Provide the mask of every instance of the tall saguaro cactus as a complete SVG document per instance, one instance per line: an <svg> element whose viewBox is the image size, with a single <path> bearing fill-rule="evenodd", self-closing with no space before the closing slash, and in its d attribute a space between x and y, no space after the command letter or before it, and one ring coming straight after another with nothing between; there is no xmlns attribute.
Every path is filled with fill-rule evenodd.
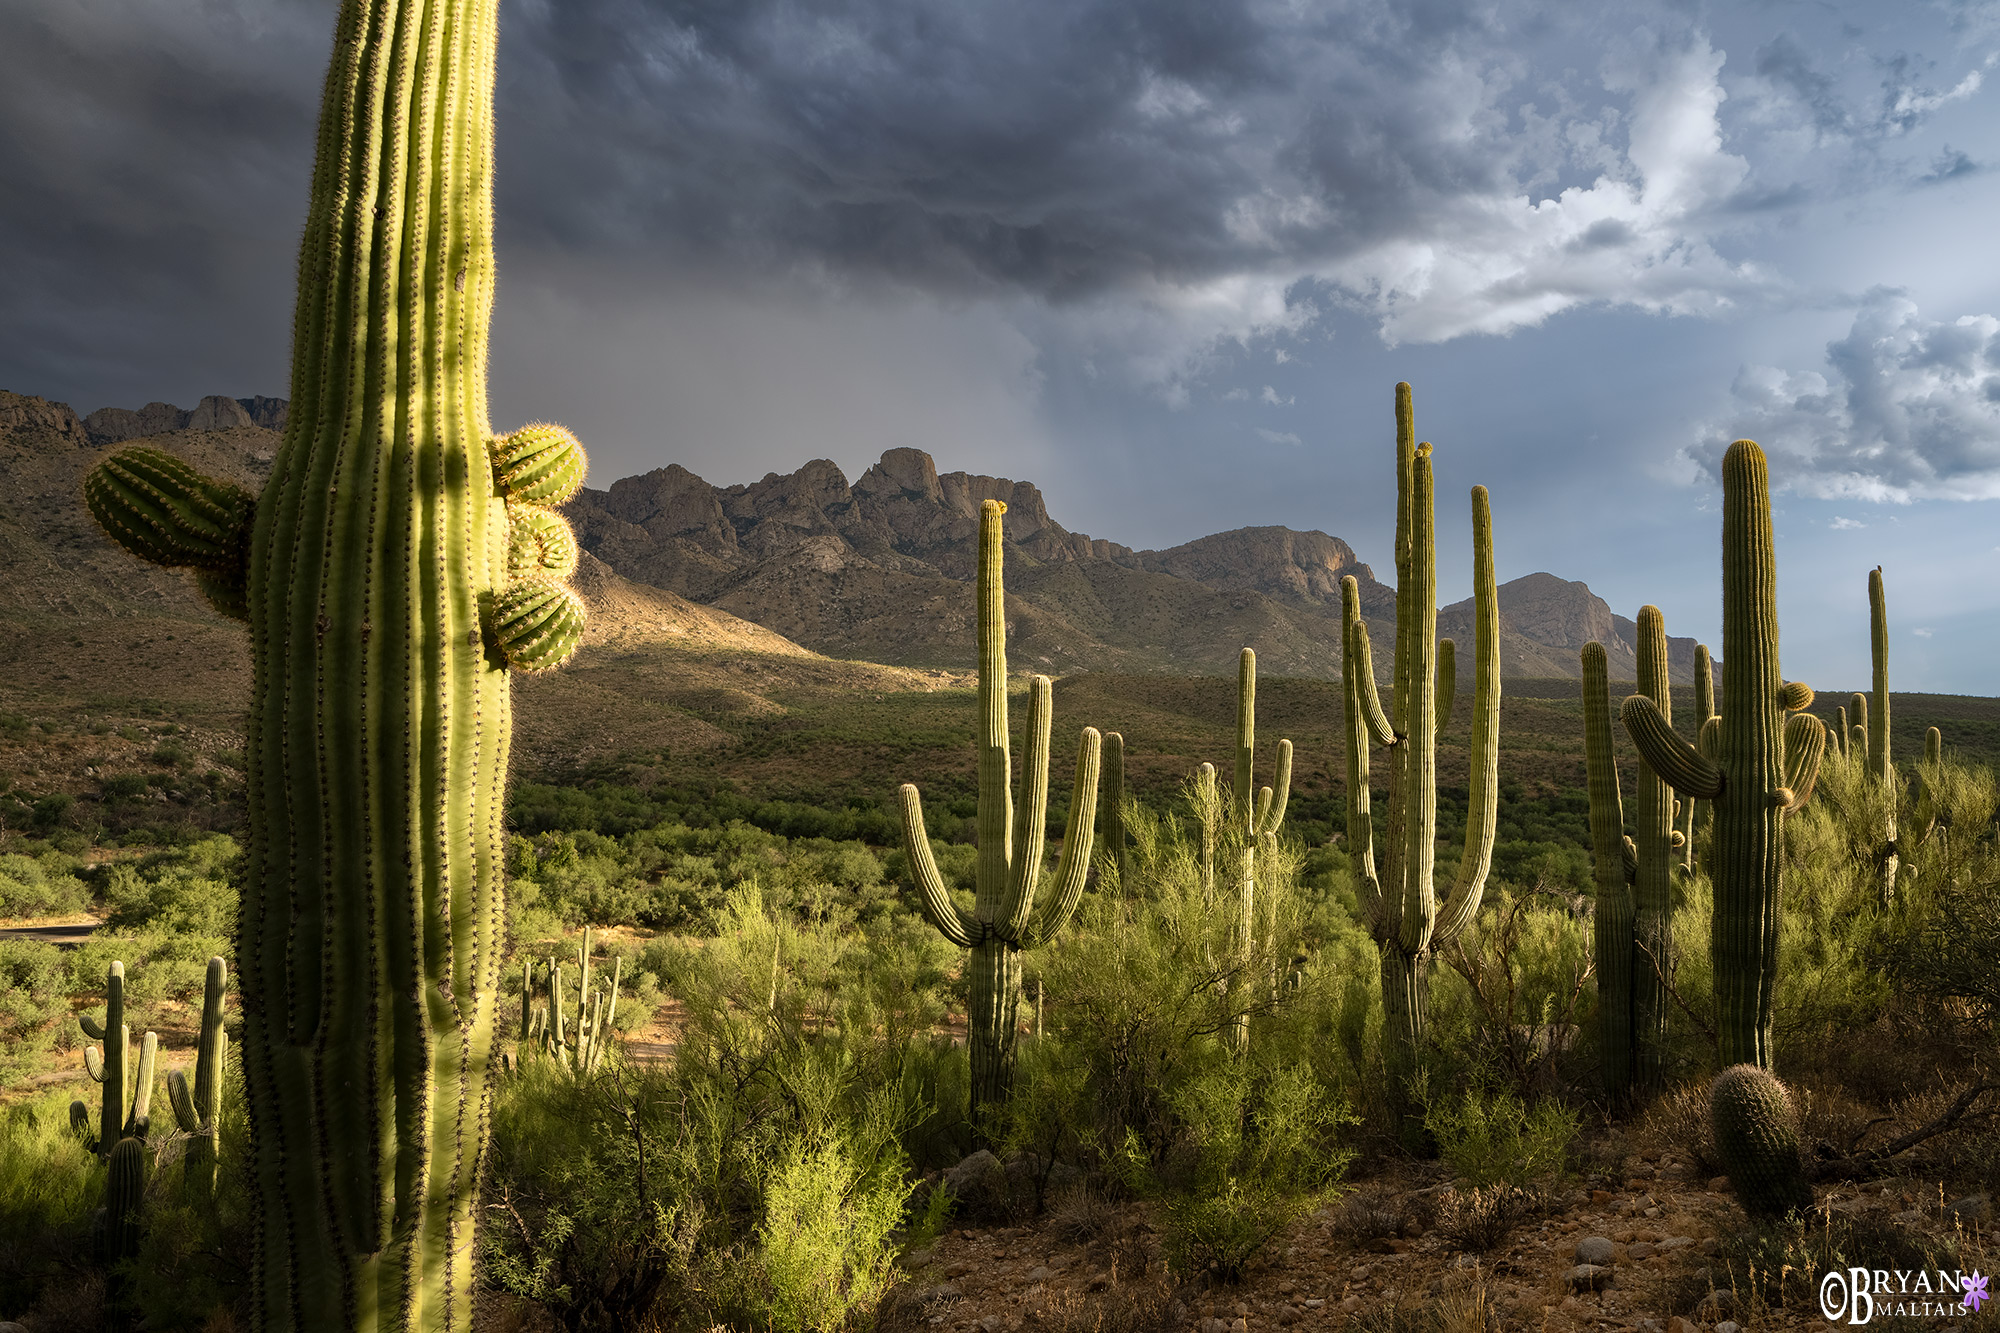
<svg viewBox="0 0 2000 1333"><path fill-rule="evenodd" d="M324 94L298 274L289 425L260 496L200 478L155 450L126 451L94 472L85 497L107 531L139 556L194 568L217 606L248 620L254 670L247 742L248 832L237 950L256 1221L249 1302L257 1326L345 1330L470 1328L475 1195L487 1133L499 964L504 942L502 808L510 735L509 670L558 666L578 644L584 607L561 580L575 556L554 507L580 487L585 459L569 432L541 424L495 439L488 421L485 374L493 286L492 193L495 0L343 0Z"/></svg>
<svg viewBox="0 0 2000 1333"><path fill-rule="evenodd" d="M1813 789L1826 742L1825 727L1807 712L1813 692L1800 682L1783 682L1779 670L1775 559L1765 455L1755 442L1738 440L1723 459L1723 704L1713 760L1679 738L1652 699L1634 694L1621 706L1622 721L1644 760L1684 796L1714 801L1712 952L1720 1054L1724 1063L1770 1066L1772 1005L1778 962L1784 816L1804 807Z"/></svg>
<svg viewBox="0 0 2000 1333"><path fill-rule="evenodd" d="M192 1136L185 1158L185 1174L213 1192L220 1149L220 1119L224 1065L228 1039L223 1023L223 1003L227 972L225 960L212 956L207 965L194 1080L191 1087L182 1071L175 1070L167 1077L170 1104L181 1130Z"/></svg>
<svg viewBox="0 0 2000 1333"><path fill-rule="evenodd" d="M1484 487L1472 488L1475 603L1475 690L1469 748L1470 784L1464 851L1442 904L1434 882L1437 800L1436 739L1440 713L1448 715L1454 683L1439 670L1431 447L1415 441L1410 385L1400 382L1396 389L1398 496L1396 539L1398 628L1392 715L1381 708L1357 592L1343 583L1347 730L1349 741L1349 840L1364 912L1380 950L1388 1055L1398 1076L1412 1068L1424 1028L1428 979L1433 956L1462 932L1477 912L1489 871L1496 825L1500 687L1498 616L1489 501ZM1392 771L1386 836L1377 873L1367 787L1367 743L1388 748Z"/></svg>
<svg viewBox="0 0 2000 1333"><path fill-rule="evenodd" d="M1891 751L1891 705L1888 682L1888 629L1885 586L1880 565L1869 573L1868 586L1871 615L1872 708L1863 719L1867 730L1866 769L1871 781L1879 786L1891 786L1897 782ZM1885 906L1893 900L1900 866L1896 798L1883 799L1882 845L1878 854L1878 901Z"/></svg>
<svg viewBox="0 0 2000 1333"><path fill-rule="evenodd" d="M1282 825L1288 803L1294 747L1289 739L1279 740L1273 784L1258 788L1254 781L1256 690L1256 661L1254 651L1246 646L1239 653L1236 751L1230 815L1239 855L1237 883L1240 916L1237 944L1237 984L1248 984L1248 967L1255 954L1258 893L1256 878L1260 851L1275 851L1277 832ZM1235 1038L1239 1048L1248 1043L1249 1019L1247 1009L1237 1016Z"/></svg>
<svg viewBox="0 0 2000 1333"><path fill-rule="evenodd" d="M1692 727L1698 742L1703 729L1716 714L1714 698L1712 660L1707 644L1697 644L1694 662ZM1682 836L1682 864L1684 870L1691 873L1695 868L1694 844L1698 803L1693 797L1684 797L1680 802L1679 831Z"/></svg>
<svg viewBox="0 0 2000 1333"><path fill-rule="evenodd" d="M1673 848L1682 835L1673 828L1675 802L1671 786L1642 758L1636 789L1635 837L1636 871L1633 882L1632 1022L1635 1082L1644 1090L1655 1090L1660 1083L1669 1003L1669 982L1675 965L1672 953ZM1637 683L1640 695L1653 700L1663 721L1671 722L1671 690L1663 616L1657 607L1642 606L1638 619Z"/></svg>
<svg viewBox="0 0 2000 1333"><path fill-rule="evenodd" d="M1591 640L1581 650L1584 741L1595 890L1593 935L1602 1071L1605 1088L1613 1097L1623 1097L1632 1085L1634 1058L1632 975L1634 960L1632 875L1627 864L1636 865L1636 855L1624 830L1623 804L1612 736L1607 654L1602 644Z"/></svg>
<svg viewBox="0 0 2000 1333"><path fill-rule="evenodd" d="M1091 858L1102 740L1095 727L1082 729L1066 827L1052 894L1040 896L1046 834L1053 690L1048 676L1036 675L1031 681L1026 754L1018 802L1013 787L1008 716L1003 569L1003 502L989 499L982 504L977 591L980 730L978 748L976 898L969 914L955 904L932 856L917 786L906 783L898 789L906 849L926 916L947 940L968 950L970 1111L976 1129L983 1105L1005 1102L1012 1089L1021 984L1020 951L1044 944L1065 927L1080 901Z"/></svg>

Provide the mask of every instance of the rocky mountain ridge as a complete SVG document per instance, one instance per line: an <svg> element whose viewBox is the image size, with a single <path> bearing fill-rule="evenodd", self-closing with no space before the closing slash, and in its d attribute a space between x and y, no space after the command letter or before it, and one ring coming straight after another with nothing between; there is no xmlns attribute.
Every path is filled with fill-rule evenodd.
<svg viewBox="0 0 2000 1333"><path fill-rule="evenodd" d="M1356 576L1383 669L1394 639L1394 594L1346 542L1328 533L1267 526L1214 534L1165 550L1143 550L1063 528L1033 482L938 470L924 451L899 447L851 482L826 459L752 483L717 487L677 464L584 491L568 508L583 545L608 577L673 593L675 605L740 622L827 656L908 666L962 668L975 654L971 580L980 503L991 497L1007 502L1010 648L1016 665L1041 670L1230 674L1240 646L1254 647L1265 673L1336 679L1341 671L1339 581ZM288 411L284 399L207 397L191 410L157 402L140 409L102 408L80 417L66 405L0 391L0 517L10 509L15 535L0 544L7 603L84 615L142 606L203 615L181 577L119 560L69 498L101 448L135 438L152 438L215 471L254 485L267 471ZM1614 678L1633 676L1636 628L1581 584L1539 572L1501 585L1503 672L1510 676L1575 677L1580 645L1595 638L1609 649ZM1470 600L1440 608L1439 633L1470 641ZM1676 679L1690 678L1694 641L1676 638L1670 651Z"/></svg>

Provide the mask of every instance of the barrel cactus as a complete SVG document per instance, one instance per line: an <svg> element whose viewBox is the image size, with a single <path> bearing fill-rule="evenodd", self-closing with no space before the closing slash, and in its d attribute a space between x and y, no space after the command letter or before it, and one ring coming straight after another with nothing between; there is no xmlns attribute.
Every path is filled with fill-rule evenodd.
<svg viewBox="0 0 2000 1333"><path fill-rule="evenodd" d="M977 588L979 740L975 901L969 913L954 903L931 852L918 787L905 783L898 789L905 845L925 915L946 939L968 950L970 1110L975 1128L982 1126L981 1108L1006 1101L1012 1089L1021 985L1020 950L1038 947L1062 931L1080 902L1091 859L1102 741L1095 727L1082 729L1067 823L1051 893L1041 894L1047 816L1053 688L1047 675L1031 678L1026 754L1018 803L1013 786L1008 718L1003 571L1003 501L986 500L981 510Z"/></svg>
<svg viewBox="0 0 2000 1333"><path fill-rule="evenodd" d="M1430 969L1437 951L1459 936L1477 912L1490 868L1496 824L1500 697L1499 629L1489 502L1485 487L1472 488L1475 607L1475 686L1469 742L1470 784L1464 851L1442 904L1434 882L1437 806L1436 736L1441 715L1448 718L1456 680L1441 669L1436 632L1437 607L1431 447L1415 441L1410 385L1396 388L1398 503L1396 531L1398 629L1394 653L1395 686L1390 714L1381 708L1357 589L1343 582L1346 733L1349 739L1348 839L1365 915L1380 951L1388 1058L1398 1077L1412 1070L1423 1031ZM1395 773L1389 789L1387 828L1378 865L1371 822L1367 754L1369 744L1385 748Z"/></svg>
<svg viewBox="0 0 2000 1333"><path fill-rule="evenodd" d="M1740 439L1729 448L1723 461L1723 713L1703 726L1701 748L1681 740L1652 698L1633 694L1621 707L1622 722L1644 761L1682 795L1715 803L1710 872L1714 888L1711 940L1719 1048L1724 1061L1770 1067L1772 1006L1777 976L1784 816L1803 808L1811 796L1827 740L1824 726L1807 711L1814 694L1804 683L1783 681L1779 672L1775 561L1766 459L1756 443Z"/></svg>
<svg viewBox="0 0 2000 1333"><path fill-rule="evenodd" d="M586 461L569 432L539 424L498 438L488 423L485 374L495 271L492 240L494 0L343 0L324 96L298 273L289 420L269 478L255 498L130 449L105 462L86 485L88 505L110 535L142 558L193 568L213 600L247 620L253 663L247 753L248 836L237 944L255 1229L247 1303L253 1324L303 1329L470 1328L476 1196L487 1132L499 965L504 949L502 807L511 732L509 670L558 666L579 642L584 608L562 581L561 521L551 510L578 488Z"/></svg>
<svg viewBox="0 0 2000 1333"><path fill-rule="evenodd" d="M1718 1075L1711 1088L1711 1130L1716 1151L1740 1204L1753 1218L1774 1219L1792 1211L1810 1208L1814 1199L1805 1172L1797 1122L1790 1096L1783 1083L1767 1070L1748 1063L1731 1066Z"/></svg>

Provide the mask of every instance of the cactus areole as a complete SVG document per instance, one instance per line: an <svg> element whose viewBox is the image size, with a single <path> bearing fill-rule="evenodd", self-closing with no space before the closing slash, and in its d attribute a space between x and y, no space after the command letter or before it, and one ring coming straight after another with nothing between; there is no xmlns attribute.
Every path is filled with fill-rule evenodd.
<svg viewBox="0 0 2000 1333"><path fill-rule="evenodd" d="M193 568L212 603L248 622L254 672L247 738L248 834L237 945L255 1221L249 1305L259 1328L466 1330L471 1324L475 1197L487 1135L503 913L502 799L510 744L509 669L554 667L576 647L583 609L555 567L509 570L509 549L560 547L549 510L579 486L585 461L568 431L540 424L496 440L488 424L485 373L494 277L491 218L494 0L344 0L337 22L300 257L288 425L267 483L242 522L243 495L132 451L99 466L85 499L108 533L139 556Z"/></svg>
<svg viewBox="0 0 2000 1333"><path fill-rule="evenodd" d="M1019 951L1046 943L1064 927L1080 902L1092 855L1102 741L1096 728L1083 727L1063 845L1051 892L1041 894L1049 784L1052 690L1048 676L1032 677L1021 799L1015 798L1009 742L1003 582L1003 502L988 500L982 504L977 591L980 723L978 737L976 898L969 914L954 902L931 853L918 788L906 783L898 789L906 849L925 915L947 940L967 949L970 1109L976 1132L982 1132L981 1106L1006 1101L1012 1087L1021 989Z"/></svg>

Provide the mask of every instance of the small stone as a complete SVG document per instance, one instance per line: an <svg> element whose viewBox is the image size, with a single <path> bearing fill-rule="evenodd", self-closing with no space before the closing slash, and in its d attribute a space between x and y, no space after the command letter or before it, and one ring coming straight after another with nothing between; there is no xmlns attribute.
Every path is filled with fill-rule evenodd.
<svg viewBox="0 0 2000 1333"><path fill-rule="evenodd" d="M1583 1263L1571 1268L1566 1275L1566 1282L1573 1291L1598 1291L1609 1285L1613 1278L1613 1271L1609 1266Z"/></svg>
<svg viewBox="0 0 2000 1333"><path fill-rule="evenodd" d="M1991 1195L1983 1192L1956 1200L1946 1205L1943 1210L1946 1217L1966 1221L1987 1221L1993 1216Z"/></svg>
<svg viewBox="0 0 2000 1333"><path fill-rule="evenodd" d="M1724 1320L1715 1325L1714 1333L1740 1333L1741 1326L1732 1320Z"/></svg>
<svg viewBox="0 0 2000 1333"><path fill-rule="evenodd" d="M1364 1303L1359 1296L1351 1295L1342 1300L1338 1308L1343 1313L1354 1314L1364 1309Z"/></svg>
<svg viewBox="0 0 2000 1333"><path fill-rule="evenodd" d="M915 1270L929 1264L933 1259L933 1251L928 1248L908 1251L901 1258L900 1262L906 1268Z"/></svg>
<svg viewBox="0 0 2000 1333"><path fill-rule="evenodd" d="M1733 1311L1734 1306L1734 1291L1727 1288L1720 1288L1713 1291L1700 1302L1696 1312L1704 1318L1711 1319Z"/></svg>
<svg viewBox="0 0 2000 1333"><path fill-rule="evenodd" d="M1698 1326L1684 1317L1674 1316L1668 1322L1666 1333L1699 1333Z"/></svg>
<svg viewBox="0 0 2000 1333"><path fill-rule="evenodd" d="M1652 1257L1657 1251L1657 1246L1647 1242L1637 1242L1628 1248L1628 1258L1635 1261L1641 1261Z"/></svg>
<svg viewBox="0 0 2000 1333"><path fill-rule="evenodd" d="M1045 1282L1051 1275L1051 1270L1045 1266L1038 1266L1027 1273L1026 1280L1030 1285Z"/></svg>
<svg viewBox="0 0 2000 1333"><path fill-rule="evenodd" d="M948 1282L932 1288L928 1294L929 1301L934 1302L956 1299L961 1295L961 1289L956 1283Z"/></svg>
<svg viewBox="0 0 2000 1333"><path fill-rule="evenodd" d="M1657 1206L1651 1206L1644 1209L1643 1215L1649 1218L1656 1218L1662 1215L1662 1209Z"/></svg>
<svg viewBox="0 0 2000 1333"><path fill-rule="evenodd" d="M990 1314L980 1319L977 1324L987 1333L995 1333L1002 1327L1002 1318L996 1314Z"/></svg>
<svg viewBox="0 0 2000 1333"><path fill-rule="evenodd" d="M1593 1189L1590 1194L1590 1202L1594 1205L1600 1205L1610 1202L1613 1197L1612 1191L1601 1189Z"/></svg>
<svg viewBox="0 0 2000 1333"><path fill-rule="evenodd" d="M1730 1179L1725 1175L1719 1175L1709 1179L1707 1186L1708 1191L1714 1193L1724 1193L1730 1191Z"/></svg>
<svg viewBox="0 0 2000 1333"><path fill-rule="evenodd" d="M1593 1266L1609 1265L1614 1261L1616 1253L1615 1245L1609 1238L1601 1236L1590 1236L1578 1242L1573 1253L1578 1265Z"/></svg>
<svg viewBox="0 0 2000 1333"><path fill-rule="evenodd" d="M1657 1248L1662 1251L1669 1251L1684 1248L1695 1243L1690 1237L1682 1236L1673 1236L1657 1242ZM1713 1252L1704 1249L1704 1253Z"/></svg>
<svg viewBox="0 0 2000 1333"><path fill-rule="evenodd" d="M1325 1303L1324 1298L1307 1298L1301 1304L1307 1309L1318 1309L1323 1307Z"/></svg>
<svg viewBox="0 0 2000 1333"><path fill-rule="evenodd" d="M1707 1237L1699 1241L1697 1245L1698 1252L1704 1256L1713 1256L1719 1253L1720 1243L1716 1237Z"/></svg>
<svg viewBox="0 0 2000 1333"><path fill-rule="evenodd" d="M1248 1325L1247 1317L1240 1316L1229 1323L1230 1333L1247 1333Z"/></svg>

